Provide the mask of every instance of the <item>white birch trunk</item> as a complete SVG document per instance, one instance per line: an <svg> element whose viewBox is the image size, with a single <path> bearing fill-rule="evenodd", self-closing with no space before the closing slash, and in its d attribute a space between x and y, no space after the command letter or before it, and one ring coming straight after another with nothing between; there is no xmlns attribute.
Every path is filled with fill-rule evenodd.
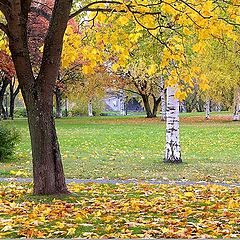
<svg viewBox="0 0 240 240"><path fill-rule="evenodd" d="M233 116L233 121L239 121L240 119L239 113L240 109L240 88L239 86L235 92L234 101L233 111L234 109Z"/></svg>
<svg viewBox="0 0 240 240"><path fill-rule="evenodd" d="M93 113L92 100L90 100L88 104L88 115L89 117L93 117Z"/></svg>
<svg viewBox="0 0 240 240"><path fill-rule="evenodd" d="M207 120L210 119L210 101L208 98L206 101L205 111L206 109L205 114L206 114L205 117Z"/></svg>
<svg viewBox="0 0 240 240"><path fill-rule="evenodd" d="M124 116L128 115L126 113L126 106L125 99L125 95L123 90L121 90L120 93L120 115Z"/></svg>
<svg viewBox="0 0 240 240"><path fill-rule="evenodd" d="M161 90L160 94L161 98L161 121L166 121L166 99L165 101L166 97L165 94L164 81L163 77L161 77L160 84Z"/></svg>
<svg viewBox="0 0 240 240"><path fill-rule="evenodd" d="M174 95L176 91L176 89L172 87L168 87L167 90L167 104L166 125L166 142L165 157L164 162L173 163L181 163L182 161L181 157L181 153L179 137L179 100L174 97Z"/></svg>

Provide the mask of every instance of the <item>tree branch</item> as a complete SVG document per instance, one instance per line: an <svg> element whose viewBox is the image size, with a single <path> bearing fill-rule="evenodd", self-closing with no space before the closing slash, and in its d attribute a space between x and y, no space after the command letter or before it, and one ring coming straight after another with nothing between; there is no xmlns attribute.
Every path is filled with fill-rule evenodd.
<svg viewBox="0 0 240 240"><path fill-rule="evenodd" d="M96 4L116 4L121 5L122 3L118 1L111 1L105 0L107 1L102 0L104 1L100 1L92 2L83 7L74 13L70 15L69 19L70 17L70 19L73 18L84 11L91 11L92 9L90 7ZM110 12L114 10L112 9L101 9L104 10L108 11ZM99 9L101 8L96 8Z"/></svg>
<svg viewBox="0 0 240 240"><path fill-rule="evenodd" d="M8 37L9 35L9 33L7 25L6 25L2 23L0 23L0 30L2 30Z"/></svg>

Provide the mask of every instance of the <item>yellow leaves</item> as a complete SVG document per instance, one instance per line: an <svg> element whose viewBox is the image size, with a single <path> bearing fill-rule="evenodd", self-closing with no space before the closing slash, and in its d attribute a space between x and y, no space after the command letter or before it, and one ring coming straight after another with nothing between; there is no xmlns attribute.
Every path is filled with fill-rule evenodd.
<svg viewBox="0 0 240 240"><path fill-rule="evenodd" d="M216 238L230 236L240 237L236 225L239 221L239 212L240 196L239 188L233 188L211 185L205 186L195 185L189 186L142 184L133 184L117 185L113 186L105 184L73 184L69 185L70 190L74 192L72 196L61 197L53 199L45 196L36 198L27 193L29 185L15 184L17 185L5 184L0 186L0 192L4 191L6 194L1 196L0 213L5 217L0 219L0 236L16 237L37 238L81 238L85 237L94 238L155 238L157 233L158 238L199 238L207 235L210 238ZM41 223L43 211L45 217L44 223ZM16 201L13 209L8 205ZM74 189L82 189L81 193L75 192ZM133 228L137 228L139 233L134 233ZM50 208L52 211L47 210L48 214L43 210ZM81 215L81 223L77 220Z"/></svg>
<svg viewBox="0 0 240 240"><path fill-rule="evenodd" d="M193 44L192 50L197 53L199 53L203 52L204 48L205 50L206 43L202 41L199 41L199 42L194 45Z"/></svg>
<svg viewBox="0 0 240 240"><path fill-rule="evenodd" d="M16 170L18 171L12 170L11 169L10 174L15 176L18 177L27 177L28 175L28 173L22 170Z"/></svg>
<svg viewBox="0 0 240 240"><path fill-rule="evenodd" d="M239 24L240 24L240 16L237 16L236 19L236 23Z"/></svg>
<svg viewBox="0 0 240 240"><path fill-rule="evenodd" d="M105 229L106 232L110 232L112 230L112 226L109 224L108 224Z"/></svg>
<svg viewBox="0 0 240 240"><path fill-rule="evenodd" d="M70 236L75 234L76 228L69 228L67 234L67 235L71 235Z"/></svg>
<svg viewBox="0 0 240 240"><path fill-rule="evenodd" d="M94 68L90 65L84 65L82 68L83 73L87 75L87 74L91 74L94 73Z"/></svg>
<svg viewBox="0 0 240 240"><path fill-rule="evenodd" d="M202 14L206 16L210 16L213 8L213 2L212 1L208 1L204 3L202 9Z"/></svg>
<svg viewBox="0 0 240 240"><path fill-rule="evenodd" d="M184 196L189 197L193 197L195 194L192 192L186 192L185 191Z"/></svg>
<svg viewBox="0 0 240 240"><path fill-rule="evenodd" d="M178 13L174 8L175 7L171 6L171 4L164 3L161 7L161 10L165 13L172 15L174 15Z"/></svg>
<svg viewBox="0 0 240 240"><path fill-rule="evenodd" d="M192 32L188 29L190 28L184 27L183 28L183 33L186 35L191 35Z"/></svg>
<svg viewBox="0 0 240 240"><path fill-rule="evenodd" d="M112 69L115 73L120 67L120 65L116 63L112 65Z"/></svg>
<svg viewBox="0 0 240 240"><path fill-rule="evenodd" d="M227 208L230 209L239 209L240 207L240 202L237 201L237 199L233 199L231 198L228 203Z"/></svg>
<svg viewBox="0 0 240 240"><path fill-rule="evenodd" d="M117 19L117 23L121 25L122 26L126 25L126 23L127 25L130 20L129 17L128 17L124 15L122 16L121 16Z"/></svg>
<svg viewBox="0 0 240 240"><path fill-rule="evenodd" d="M208 79L206 75L205 74L201 74L199 78L199 86L201 90L205 91L209 88Z"/></svg>
<svg viewBox="0 0 240 240"><path fill-rule="evenodd" d="M157 71L157 65L155 64L151 64L148 69L148 71L147 72L149 76L150 74L150 76L156 73Z"/></svg>
<svg viewBox="0 0 240 240"><path fill-rule="evenodd" d="M187 93L179 88L177 88L177 91L175 93L175 98L179 99L179 101L182 101L186 99L187 95Z"/></svg>

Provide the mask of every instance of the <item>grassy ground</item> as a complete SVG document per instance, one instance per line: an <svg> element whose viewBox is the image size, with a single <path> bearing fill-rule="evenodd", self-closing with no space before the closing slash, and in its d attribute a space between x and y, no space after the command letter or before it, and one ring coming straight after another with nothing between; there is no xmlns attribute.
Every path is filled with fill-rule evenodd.
<svg viewBox="0 0 240 240"><path fill-rule="evenodd" d="M167 165L162 162L164 154L165 134L165 123L159 121L159 119L147 119L141 116L119 117L74 118L57 120L57 128L63 157L63 161L66 175L69 178L120 178L124 179L133 178L142 179L197 180L220 181L240 181L240 143L240 122L231 122L231 115L224 113L215 116L209 121L205 121L203 112L195 114L183 114L181 117L181 138L182 156L184 163L180 165ZM22 131L23 139L17 148L16 155L17 160L13 163L8 162L0 163L0 176L8 176L12 175L25 176L31 176L31 151L26 119L18 119L8 123L17 127Z"/></svg>

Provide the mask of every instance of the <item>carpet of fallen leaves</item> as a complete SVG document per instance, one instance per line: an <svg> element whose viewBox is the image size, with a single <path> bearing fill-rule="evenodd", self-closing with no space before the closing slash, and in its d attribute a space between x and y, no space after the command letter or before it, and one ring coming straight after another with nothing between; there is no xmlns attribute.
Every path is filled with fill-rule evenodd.
<svg viewBox="0 0 240 240"><path fill-rule="evenodd" d="M31 184L10 183L6 184L0 184L0 238L14 238L18 237L35 238L167 238L240 238L240 188L234 188L212 185L204 186L196 185L192 186L158 185L141 184L137 185L79 184L70 184L69 187L73 194L66 196L33 196Z"/></svg>

